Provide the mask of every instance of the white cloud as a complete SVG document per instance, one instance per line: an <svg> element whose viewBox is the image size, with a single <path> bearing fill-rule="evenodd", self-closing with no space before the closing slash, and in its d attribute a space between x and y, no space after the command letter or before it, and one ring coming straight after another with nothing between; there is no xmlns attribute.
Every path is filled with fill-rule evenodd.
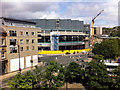
<svg viewBox="0 0 120 90"><path fill-rule="evenodd" d="M50 12L49 14L49 12L45 14L40 18L42 19L46 19L44 18L49 19L58 19L60 17L59 14L58 14L55 12Z"/></svg>
<svg viewBox="0 0 120 90"><path fill-rule="evenodd" d="M68 6L66 11L65 14L70 16L69 17L69 18L73 18L77 17L77 18L79 17L83 19L86 23L91 23L92 18L96 16L101 10L105 10L104 11L100 16L96 18L95 25L100 26L98 25L110 26L108 25L117 26L118 24L118 1L120 0L115 0L117 1L113 0L113 1L111 0L107 1L109 2L102 2L100 3L96 2L92 3L94 2L84 3L74 3L70 6ZM99 23L100 22L102 23Z"/></svg>
<svg viewBox="0 0 120 90"><path fill-rule="evenodd" d="M19 3L13 2L15 3L10 3L6 2L6 4L4 1L3 6L3 15L4 17L19 18L24 18L22 19L27 18L40 18L46 16L44 15L48 15L45 17L48 17L49 15L49 19L51 15L51 17L56 16L57 16L56 10L57 12L60 8L61 7L57 4L59 3L55 3L53 4L55 5L51 5L54 3L35 3L36 2L32 3L31 2L27 3L22 3L24 2Z"/></svg>
<svg viewBox="0 0 120 90"><path fill-rule="evenodd" d="M113 26L117 25L118 15L118 2L119 0L105 0L103 1L107 1L105 2L102 1L104 0L100 0L102 2L99 2L95 0L91 1L92 0L79 0L82 2L76 2L76 0L73 2L70 1L72 0L67 0L66 9L62 11L61 8L60 4L57 2L49 2L48 4L47 1L49 0L44 0L45 3L44 3L40 0L31 0L35 2L30 3L30 0L11 0L5 0L3 4L3 15L8 17L17 18L26 18L24 19L33 18L39 18L44 19L42 18L54 19L58 18L63 19L74 19L82 21L84 20L86 24L87 23L91 23L92 18L96 16L103 8L104 10L104 12L96 19L95 24L99 26L100 25L109 26L109 25ZM59 0L61 1L60 3L62 4L61 2L64 2L63 0ZM11 3L7 1L9 1L14 1ZM92 2L95 1L97 2ZM51 0L53 1L55 0ZM39 2L36 2L37 1ZM87 2L84 2L85 1Z"/></svg>
<svg viewBox="0 0 120 90"><path fill-rule="evenodd" d="M1 0L4 2L107 2L112 0ZM115 0L113 0L113 1L114 1ZM117 1L118 1L119 0L117 0Z"/></svg>

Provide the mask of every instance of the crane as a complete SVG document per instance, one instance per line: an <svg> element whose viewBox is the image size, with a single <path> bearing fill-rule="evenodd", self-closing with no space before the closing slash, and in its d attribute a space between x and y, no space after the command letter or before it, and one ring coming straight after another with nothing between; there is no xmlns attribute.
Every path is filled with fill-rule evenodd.
<svg viewBox="0 0 120 90"><path fill-rule="evenodd" d="M93 27L95 19L105 10L102 10L101 12L96 15L98 16L95 16L92 20L92 48L93 46Z"/></svg>

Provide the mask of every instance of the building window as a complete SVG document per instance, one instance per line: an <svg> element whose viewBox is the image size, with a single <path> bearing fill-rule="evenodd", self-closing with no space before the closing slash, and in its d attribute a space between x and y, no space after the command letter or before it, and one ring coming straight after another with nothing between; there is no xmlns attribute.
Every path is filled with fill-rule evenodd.
<svg viewBox="0 0 120 90"><path fill-rule="evenodd" d="M27 39L26 42L27 45L29 43L29 39Z"/></svg>
<svg viewBox="0 0 120 90"><path fill-rule="evenodd" d="M34 39L32 39L32 43L34 43Z"/></svg>
<svg viewBox="0 0 120 90"><path fill-rule="evenodd" d="M5 59L4 52L1 52L1 56L2 60L4 57Z"/></svg>
<svg viewBox="0 0 120 90"><path fill-rule="evenodd" d="M27 52L29 50L29 46L27 46L26 48Z"/></svg>
<svg viewBox="0 0 120 90"><path fill-rule="evenodd" d="M10 45L11 45L15 46L16 44L16 39L10 39Z"/></svg>
<svg viewBox="0 0 120 90"><path fill-rule="evenodd" d="M20 31L20 35L23 35L23 31Z"/></svg>
<svg viewBox="0 0 120 90"><path fill-rule="evenodd" d="M4 45L5 45L5 40L3 39L1 39L1 44Z"/></svg>
<svg viewBox="0 0 120 90"><path fill-rule="evenodd" d="M23 39L20 39L20 44L23 44Z"/></svg>
<svg viewBox="0 0 120 90"><path fill-rule="evenodd" d="M26 32L27 37L29 34L29 32Z"/></svg>
<svg viewBox="0 0 120 90"><path fill-rule="evenodd" d="M10 53L17 53L17 47L10 47Z"/></svg>
<svg viewBox="0 0 120 90"><path fill-rule="evenodd" d="M34 33L34 32L31 32L33 37Z"/></svg>
<svg viewBox="0 0 120 90"><path fill-rule="evenodd" d="M11 37L12 36L17 36L17 35L16 31L9 31Z"/></svg>
<svg viewBox="0 0 120 90"><path fill-rule="evenodd" d="M23 47L21 47L20 50L23 51Z"/></svg>
<svg viewBox="0 0 120 90"><path fill-rule="evenodd" d="M38 50L43 50L43 47L38 47Z"/></svg>
<svg viewBox="0 0 120 90"><path fill-rule="evenodd" d="M32 50L34 50L34 46L32 46Z"/></svg>

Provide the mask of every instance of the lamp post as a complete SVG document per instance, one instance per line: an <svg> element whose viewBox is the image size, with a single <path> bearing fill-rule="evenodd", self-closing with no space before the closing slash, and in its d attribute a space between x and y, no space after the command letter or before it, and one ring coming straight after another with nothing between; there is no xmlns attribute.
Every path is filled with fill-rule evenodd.
<svg viewBox="0 0 120 90"><path fill-rule="evenodd" d="M19 69L21 75L21 69L20 58L20 45L18 44L18 40L17 43L18 49L19 61Z"/></svg>

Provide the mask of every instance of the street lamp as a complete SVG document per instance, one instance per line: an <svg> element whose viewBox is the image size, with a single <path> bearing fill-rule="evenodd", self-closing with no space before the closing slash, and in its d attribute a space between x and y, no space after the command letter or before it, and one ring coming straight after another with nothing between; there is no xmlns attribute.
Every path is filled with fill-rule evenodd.
<svg viewBox="0 0 120 90"><path fill-rule="evenodd" d="M18 48L18 52L19 58L19 69L21 75L21 68L20 64L21 66L20 61L20 45L19 45L17 40L17 44L16 44Z"/></svg>

